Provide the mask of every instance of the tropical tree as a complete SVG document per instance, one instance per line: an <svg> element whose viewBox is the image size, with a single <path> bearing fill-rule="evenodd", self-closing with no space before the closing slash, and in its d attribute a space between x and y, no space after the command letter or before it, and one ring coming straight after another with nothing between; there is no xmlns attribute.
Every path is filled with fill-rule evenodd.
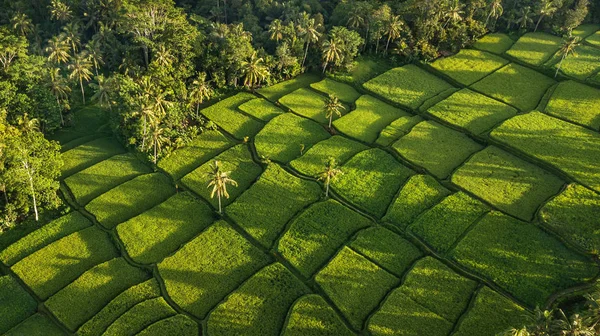
<svg viewBox="0 0 600 336"><path fill-rule="evenodd" d="M332 122L334 115L341 117L341 111L346 109L342 103L341 103L338 97L332 94L329 94L329 95L325 102L324 109L326 116L327 119L329 119L329 127L331 130L332 124Z"/></svg>
<svg viewBox="0 0 600 336"><path fill-rule="evenodd" d="M520 12L519 17L516 22L519 26L520 29L526 29L529 24L533 23L531 7L530 6L526 6L522 8Z"/></svg>
<svg viewBox="0 0 600 336"><path fill-rule="evenodd" d="M538 5L537 9L537 13L539 17L535 27L534 32L537 30L542 20L546 17L551 17L559 8L562 4L562 0L541 0Z"/></svg>
<svg viewBox="0 0 600 336"><path fill-rule="evenodd" d="M395 15L397 16L392 16L385 26L385 33L388 37L386 45L385 53L387 54L389 47L390 42L395 40L399 38L405 26L404 22L399 15Z"/></svg>
<svg viewBox="0 0 600 336"><path fill-rule="evenodd" d="M90 83L89 86L94 90L94 94L91 98L91 101L96 101L102 107L108 107L112 112L112 101L110 95L114 88L114 81L112 78L108 78L108 79L101 75L95 77L96 83Z"/></svg>
<svg viewBox="0 0 600 336"><path fill-rule="evenodd" d="M304 67L310 45L312 42L316 42L320 38L321 34L318 29L321 28L321 24L316 22L314 18L310 18L306 12L303 12L301 17L299 26L301 34L304 36L305 44L305 51L303 59L301 66Z"/></svg>
<svg viewBox="0 0 600 336"><path fill-rule="evenodd" d="M336 160L332 157L330 157L327 162L325 166L325 170L318 175L318 180L323 181L326 189L325 196L328 197L329 187L331 182L335 180L339 176L344 174L340 169L336 168L337 164Z"/></svg>
<svg viewBox="0 0 600 336"><path fill-rule="evenodd" d="M562 65L562 63L567 56L572 55L576 58L576 55L575 50L578 45L579 47L579 41L580 41L579 37L570 37L563 42L563 44L559 50L558 53L560 56L560 60L557 66L557 69L554 77L556 78L557 77Z"/></svg>
<svg viewBox="0 0 600 336"><path fill-rule="evenodd" d="M462 16L464 13L463 9L464 5L458 0L454 0L453 4L448 8L446 14L447 20L443 27L445 27L451 22L458 22L462 20Z"/></svg>
<svg viewBox="0 0 600 336"><path fill-rule="evenodd" d="M54 68L49 71L47 86L50 90L54 96L59 107L60 117L61 121L61 125L64 125L63 108L63 102L68 100L68 95L71 91L71 89L67 80L67 79L62 76L60 68Z"/></svg>
<svg viewBox="0 0 600 336"><path fill-rule="evenodd" d="M166 48L164 44L160 44L156 49L155 55L154 58L154 62L160 66L166 68L171 67L175 60L175 57L171 54L170 50Z"/></svg>
<svg viewBox="0 0 600 336"><path fill-rule="evenodd" d="M489 12L485 22L486 27L489 21L491 17L497 20L503 13L503 9L502 0L492 0L489 6Z"/></svg>
<svg viewBox="0 0 600 336"><path fill-rule="evenodd" d="M80 27L78 23L74 22L71 22L66 25L63 28L66 43L70 44L74 56L77 52L77 48L80 44Z"/></svg>
<svg viewBox="0 0 600 336"><path fill-rule="evenodd" d="M45 50L48 55L48 60L56 64L67 63L70 57L69 52L69 45L66 39L64 34L57 35L59 36L54 36L48 41L48 45Z"/></svg>
<svg viewBox="0 0 600 336"><path fill-rule="evenodd" d="M85 106L85 93L83 85L83 81L89 81L92 76L91 68L92 70L92 63L87 52L83 52L76 55L68 66L68 69L70 72L69 78L78 81L80 86L82 95L83 103Z"/></svg>
<svg viewBox="0 0 600 336"><path fill-rule="evenodd" d="M13 30L22 36L26 36L33 31L33 25L31 20L26 14L22 13L16 13L12 18L10 23L12 27Z"/></svg>
<svg viewBox="0 0 600 336"><path fill-rule="evenodd" d="M210 84L206 79L206 73L203 72L198 74L197 78L193 80L190 95L190 103L196 105L196 117L200 116L199 115L199 106L203 103L205 99L209 99L214 93L214 91Z"/></svg>
<svg viewBox="0 0 600 336"><path fill-rule="evenodd" d="M261 57L257 57L257 52L255 51L248 60L242 61L241 66L241 70L244 77L244 85L249 88L254 88L258 84L266 79L270 74L267 67L264 63L264 59Z"/></svg>
<svg viewBox="0 0 600 336"><path fill-rule="evenodd" d="M208 188L212 187L211 196L210 194L211 200L216 195L218 199L218 210L221 215L222 209L221 198L224 196L229 199L229 195L227 191L227 185L230 184L234 186L238 186L237 182L229 177L231 171L222 171L221 167L221 163L217 160L215 160L214 164L210 164L211 172L208 174L210 179L207 186Z"/></svg>
<svg viewBox="0 0 600 336"><path fill-rule="evenodd" d="M336 37L332 36L330 39L323 42L322 50L323 68L323 72L324 74L329 63L337 64L341 61L342 55L341 47L340 43Z"/></svg>
<svg viewBox="0 0 600 336"><path fill-rule="evenodd" d="M274 19L269 26L268 31L270 35L270 40L274 40L278 43L283 37L283 32L284 34L285 27L279 19Z"/></svg>
<svg viewBox="0 0 600 336"><path fill-rule="evenodd" d="M52 0L50 6L50 11L51 17L52 19L60 21L65 22L69 20L73 17L71 10L68 5L59 0Z"/></svg>
<svg viewBox="0 0 600 336"><path fill-rule="evenodd" d="M24 59L27 55L28 44L25 37L20 37L12 34L7 31L0 29L0 63L4 71L7 71L13 62L17 59L23 57Z"/></svg>
<svg viewBox="0 0 600 336"><path fill-rule="evenodd" d="M158 156L162 150L164 145L170 143L170 139L164 135L166 128L162 123L162 119L155 119L151 125L151 141L153 148L153 163L157 165Z"/></svg>
<svg viewBox="0 0 600 336"><path fill-rule="evenodd" d="M104 63L101 49L99 40L95 39L91 39L88 43L85 48L94 66L94 68L96 76L98 76L98 72L99 66L104 65Z"/></svg>

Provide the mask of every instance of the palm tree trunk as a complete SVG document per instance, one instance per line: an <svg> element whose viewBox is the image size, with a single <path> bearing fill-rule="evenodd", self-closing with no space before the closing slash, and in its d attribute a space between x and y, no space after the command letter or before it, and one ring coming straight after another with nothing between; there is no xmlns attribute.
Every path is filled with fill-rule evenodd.
<svg viewBox="0 0 600 336"><path fill-rule="evenodd" d="M200 103L197 103L196 112L196 118L200 117L199 116L199 109Z"/></svg>
<svg viewBox="0 0 600 336"><path fill-rule="evenodd" d="M546 15L541 15L536 24L534 31L535 32L537 31L538 27L542 20L545 16Z"/></svg>
<svg viewBox="0 0 600 336"><path fill-rule="evenodd" d="M143 118L143 130L142 147L142 151L143 151L145 147L146 133L146 115L144 115Z"/></svg>
<svg viewBox="0 0 600 336"><path fill-rule="evenodd" d="M490 19L493 12L491 10L490 12L486 18L486 20L484 26L485 26L487 27L489 20Z"/></svg>
<svg viewBox="0 0 600 336"><path fill-rule="evenodd" d="M562 63L566 56L566 54L563 54L559 63L557 67L557 70L554 77L555 79L558 76Z"/></svg>
<svg viewBox="0 0 600 336"><path fill-rule="evenodd" d="M144 56L144 60L146 65L147 68L149 64L149 53L147 45L144 44L143 47Z"/></svg>
<svg viewBox="0 0 600 336"><path fill-rule="evenodd" d="M302 67L304 67L305 61L307 57L308 50L310 45L310 40L307 41L307 45L306 47L304 56L302 64Z"/></svg>
<svg viewBox="0 0 600 336"><path fill-rule="evenodd" d="M218 202L219 210L219 214L222 214L222 208L221 199L221 195L220 191L217 192Z"/></svg>
<svg viewBox="0 0 600 336"><path fill-rule="evenodd" d="M154 164L158 163L157 162L157 141L155 138L154 143Z"/></svg>
<svg viewBox="0 0 600 336"><path fill-rule="evenodd" d="M327 177L326 184L326 192L325 196L328 197L329 187L330 182L329 177Z"/></svg>
<svg viewBox="0 0 600 336"><path fill-rule="evenodd" d="M94 59L94 63L95 73L97 77L98 75L98 68L97 63Z"/></svg>
<svg viewBox="0 0 600 336"><path fill-rule="evenodd" d="M2 184L2 190L5 200L5 204L8 205L9 203L9 201L6 189L6 184Z"/></svg>
<svg viewBox="0 0 600 336"><path fill-rule="evenodd" d="M85 95L83 86L82 82L82 78L80 76L79 80L82 94L83 102L84 106L86 104L85 99Z"/></svg>
<svg viewBox="0 0 600 336"><path fill-rule="evenodd" d="M25 161L23 161L23 164L28 176L31 192L34 209L35 216L35 220L38 221L39 219L37 204L34 187L33 180L28 163Z"/></svg>
<svg viewBox="0 0 600 336"><path fill-rule="evenodd" d="M387 55L388 50L391 38L391 34L389 34L388 37L386 45L385 54Z"/></svg>
<svg viewBox="0 0 600 336"><path fill-rule="evenodd" d="M329 128L331 131L332 123L333 113L332 113L329 118Z"/></svg>
<svg viewBox="0 0 600 336"><path fill-rule="evenodd" d="M64 120L62 111L62 107L59 100L58 96L56 96L56 100L59 108L59 113L62 127L63 125L64 127Z"/></svg>
<svg viewBox="0 0 600 336"><path fill-rule="evenodd" d="M323 75L325 72L328 64L327 60L324 64L323 69Z"/></svg>

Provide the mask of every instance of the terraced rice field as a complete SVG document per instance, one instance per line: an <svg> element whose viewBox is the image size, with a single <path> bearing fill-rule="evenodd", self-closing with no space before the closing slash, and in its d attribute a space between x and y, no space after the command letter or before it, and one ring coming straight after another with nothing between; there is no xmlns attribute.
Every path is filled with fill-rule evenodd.
<svg viewBox="0 0 600 336"><path fill-rule="evenodd" d="M600 272L596 259L600 246L600 92L589 80L598 45L598 26L587 26L573 32L586 39L585 59L569 59L557 80L546 76L561 40L543 33L526 34L518 42L503 34L489 34L470 48L427 65L406 65L360 81L365 84L353 86L311 74L252 93L238 93L200 111L218 126L160 161L156 169L140 161L106 132L100 109L88 108L79 115L78 128L55 135L63 145L64 162L61 190L71 210L28 234L0 239L0 335L254 335L258 336L375 335L491 336L524 322L536 307L554 302L571 289L592 287ZM216 214L217 201L206 186L211 163L218 159L238 185L229 187L223 215ZM338 95L348 108L329 131L321 104L329 93ZM324 197L324 184L316 178L332 156L343 173L331 183L330 197Z"/></svg>

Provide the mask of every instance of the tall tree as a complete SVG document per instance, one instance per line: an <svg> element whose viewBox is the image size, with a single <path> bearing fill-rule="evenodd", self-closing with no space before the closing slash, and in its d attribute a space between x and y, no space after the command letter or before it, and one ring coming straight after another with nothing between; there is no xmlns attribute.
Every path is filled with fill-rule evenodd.
<svg viewBox="0 0 600 336"><path fill-rule="evenodd" d="M157 164L158 157L163 148L163 146L169 143L170 139L164 134L167 129L162 123L162 119L157 119L152 122L151 127L151 141L153 148L153 164Z"/></svg>
<svg viewBox="0 0 600 336"><path fill-rule="evenodd" d="M281 21L282 20L276 19L274 20L273 20L269 26L268 31L270 35L270 40L274 40L278 43L283 37L284 30L284 26Z"/></svg>
<svg viewBox="0 0 600 336"><path fill-rule="evenodd" d="M530 6L526 6L521 9L519 16L519 17L516 22L519 26L520 29L527 29L528 26L532 23L533 23L531 7Z"/></svg>
<svg viewBox="0 0 600 336"><path fill-rule="evenodd" d="M503 10L502 0L492 0L490 4L489 5L489 12L487 17L486 18L485 25L487 26L490 19L491 18L493 18L497 20L503 13L504 9Z"/></svg>
<svg viewBox="0 0 600 336"><path fill-rule="evenodd" d="M540 24L545 17L551 17L559 9L562 4L562 0L540 0L540 1L537 7L537 13L539 17L535 26L534 32L537 31Z"/></svg>
<svg viewBox="0 0 600 336"><path fill-rule="evenodd" d="M570 37L564 41L561 47L558 52L560 56L560 60L557 66L557 69L554 77L556 78L557 77L562 65L562 63L567 56L571 55L576 56L575 50L577 46L579 46L580 41L579 37Z"/></svg>
<svg viewBox="0 0 600 336"><path fill-rule="evenodd" d="M256 85L265 80L269 75L268 69L264 63L264 59L257 56L256 50L248 60L242 62L241 67L244 78L244 85L249 88L253 89Z"/></svg>
<svg viewBox="0 0 600 336"><path fill-rule="evenodd" d="M589 10L589 0L578 0L575 4L574 8L570 9L566 12L564 25L562 26L563 30L567 32L568 36L570 37L572 33L572 30L578 26L583 22L587 15Z"/></svg>
<svg viewBox="0 0 600 336"><path fill-rule="evenodd" d="M47 86L50 90L55 98L58 106L59 106L60 117L61 121L61 125L64 125L64 119L63 114L64 104L68 99L68 94L72 91L66 79L62 76L60 68L54 68L48 71L49 74L47 82Z"/></svg>
<svg viewBox="0 0 600 336"><path fill-rule="evenodd" d="M61 1L59 0L52 0L50 6L49 5L50 8L51 18L58 21L65 22L71 20L73 16L72 12L69 6Z"/></svg>
<svg viewBox="0 0 600 336"><path fill-rule="evenodd" d="M92 76L91 68L92 70L92 63L90 60L89 56L85 51L76 55L68 66L68 69L70 72L69 78L73 80L77 80L80 86L81 91L82 95L83 103L85 106L85 93L83 85L83 81L89 81Z"/></svg>
<svg viewBox="0 0 600 336"><path fill-rule="evenodd" d="M221 163L216 159L214 163L210 165L211 169L209 176L210 180L207 186L208 188L212 187L212 189L210 197L212 198L216 195L218 199L218 212L222 215L222 209L221 198L224 196L229 199L229 194L227 191L227 185L230 184L234 186L238 186L237 182L229 177L232 172L226 171L222 171L221 167Z"/></svg>
<svg viewBox="0 0 600 336"><path fill-rule="evenodd" d="M85 48L94 66L94 68L96 76L98 76L99 72L98 73L99 66L104 65L104 62L100 45L99 41L95 39L91 39L87 44Z"/></svg>
<svg viewBox="0 0 600 336"><path fill-rule="evenodd" d="M48 42L48 44L45 50L48 55L48 60L56 64L66 63L69 61L70 57L68 50L69 50L69 46L67 42L64 34L60 34L60 35L52 37Z"/></svg>
<svg viewBox="0 0 600 336"><path fill-rule="evenodd" d="M203 103L205 99L210 99L214 92L210 84L206 79L206 73L203 72L198 74L198 75L193 81L191 85L190 96L190 100L191 104L196 104L196 117L200 116L199 115L199 106Z"/></svg>
<svg viewBox="0 0 600 336"><path fill-rule="evenodd" d="M342 58L341 43L334 35L327 40L323 42L322 50L323 68L323 72L324 74L329 64L339 64Z"/></svg>
<svg viewBox="0 0 600 336"><path fill-rule="evenodd" d="M22 13L16 13L12 18L10 23L13 30L21 36L25 37L32 32L34 27L30 18L26 14Z"/></svg>
<svg viewBox="0 0 600 336"><path fill-rule="evenodd" d="M78 23L74 22L71 22L66 25L63 28L64 35L66 43L70 44L74 56L76 55L78 46L80 45L80 27Z"/></svg>
<svg viewBox="0 0 600 336"><path fill-rule="evenodd" d="M106 78L101 75L95 77L96 83L90 83L89 86L94 90L94 94L91 98L91 101L96 101L100 106L104 108L108 107L112 112L112 103L111 94L115 88L115 82L113 78Z"/></svg>
<svg viewBox="0 0 600 336"><path fill-rule="evenodd" d="M387 54L389 47L391 41L394 41L400 37L405 25L404 21L400 18L399 14L395 16L392 16L385 26L385 32L388 37L386 45L385 53Z"/></svg>
<svg viewBox="0 0 600 336"><path fill-rule="evenodd" d="M318 175L318 180L323 181L326 188L325 192L325 196L328 197L330 183L335 180L338 176L343 175L343 172L337 168L337 163L334 157L330 157L327 162L325 166L325 170Z"/></svg>
<svg viewBox="0 0 600 336"><path fill-rule="evenodd" d="M309 48L311 43L318 41L321 35L319 29L322 27L321 24L316 22L315 18L311 18L306 12L303 12L301 17L299 20L299 25L300 31L304 38L305 42L305 51L303 59L301 66L304 67L305 62L307 57Z"/></svg>
<svg viewBox="0 0 600 336"><path fill-rule="evenodd" d="M340 101L338 97L332 94L329 94L328 98L326 100L324 105L324 109L326 116L326 117L329 121L329 128L330 130L332 126L332 122L334 115L341 117L341 111L345 110L344 106Z"/></svg>
<svg viewBox="0 0 600 336"><path fill-rule="evenodd" d="M26 58L28 45L27 40L22 36L16 36L3 29L0 29L0 65L2 65L2 71L7 72L10 66L14 63L16 59L21 58Z"/></svg>

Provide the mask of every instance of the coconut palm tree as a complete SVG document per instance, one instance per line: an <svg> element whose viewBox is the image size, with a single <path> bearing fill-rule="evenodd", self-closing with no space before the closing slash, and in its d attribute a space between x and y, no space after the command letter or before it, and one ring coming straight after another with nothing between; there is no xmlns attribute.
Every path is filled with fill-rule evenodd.
<svg viewBox="0 0 600 336"><path fill-rule="evenodd" d="M531 17L532 13L531 12L531 6L527 6L522 9L516 22L519 26L520 29L526 29L529 24L533 23L533 19Z"/></svg>
<svg viewBox="0 0 600 336"><path fill-rule="evenodd" d="M405 26L405 24L399 15L397 16L392 16L386 24L385 29L385 34L388 35L385 52L387 54L389 47L390 42L395 40L399 38Z"/></svg>
<svg viewBox="0 0 600 336"><path fill-rule="evenodd" d="M151 140L153 148L153 164L157 164L158 155L161 151L164 145L170 143L170 139L163 134L167 128L162 124L162 119L156 119L152 122L151 129Z"/></svg>
<svg viewBox="0 0 600 336"><path fill-rule="evenodd" d="M63 105L60 100L65 101L68 99L68 94L72 91L66 79L62 76L60 72L60 68L54 68L49 71L49 79L47 83L47 86L55 97L59 108L59 112L61 121L61 125L64 125L63 110Z"/></svg>
<svg viewBox="0 0 600 336"><path fill-rule="evenodd" d="M557 66L557 69L554 77L556 78L557 77L563 63L564 59L570 55L576 56L575 50L578 45L579 47L579 41L580 41L579 37L571 37L566 40L565 40L563 44L559 50L558 53L560 56L560 60Z"/></svg>
<svg viewBox="0 0 600 336"><path fill-rule="evenodd" d="M464 5L457 0L454 0L454 2L448 9L446 13L446 16L448 19L444 25L445 28L450 22L457 22L461 20L462 20L462 16L464 13L463 9Z"/></svg>
<svg viewBox="0 0 600 336"><path fill-rule="evenodd" d="M78 23L74 22L69 23L63 27L63 31L65 35L65 41L71 46L74 56L77 52L77 48L80 44L80 27Z"/></svg>
<svg viewBox="0 0 600 336"><path fill-rule="evenodd" d="M207 186L208 188L212 187L212 189L210 197L212 198L216 195L218 199L218 210L221 215L222 209L221 198L224 196L229 199L229 195L227 191L227 184L230 184L234 186L238 185L236 181L230 178L229 176L231 172L221 170L221 163L217 160L215 160L214 164L210 164L211 172L208 174L210 178L209 182Z"/></svg>
<svg viewBox="0 0 600 336"><path fill-rule="evenodd" d="M96 83L90 83L89 86L93 89L95 93L91 98L91 101L96 101L102 107L108 107L112 112L112 104L111 100L110 95L113 89L113 83L114 83L112 79L108 79L101 75L95 77Z"/></svg>
<svg viewBox="0 0 600 336"><path fill-rule="evenodd" d="M270 35L270 40L274 40L278 43L283 37L283 33L285 28L281 21L282 20L276 19L274 20L273 20L269 26L268 30Z"/></svg>
<svg viewBox="0 0 600 336"><path fill-rule="evenodd" d="M498 19L503 13L503 9L502 0L492 0L489 7L489 13L486 19L485 23L486 27L488 23L490 19L491 18Z"/></svg>
<svg viewBox="0 0 600 336"><path fill-rule="evenodd" d="M558 4L556 0L541 0L537 9L537 13L539 16L538 20L535 27L534 32L537 31L538 28L541 22L545 17L554 15L559 8L559 2ZM558 0L561 1L563 0Z"/></svg>
<svg viewBox="0 0 600 336"><path fill-rule="evenodd" d="M85 106L85 93L83 85L84 79L86 82L90 80L92 76L91 67L92 69L92 63L89 58L89 56L85 51L76 55L68 66L68 70L70 71L69 79L73 79L78 81L80 86L82 95L83 103Z"/></svg>
<svg viewBox="0 0 600 336"><path fill-rule="evenodd" d="M72 17L72 13L68 5L59 0L53 0L51 1L50 10L51 18L60 21L65 22L71 19Z"/></svg>
<svg viewBox="0 0 600 336"><path fill-rule="evenodd" d="M192 86L190 94L190 101L192 104L196 104L196 117L200 116L199 115L199 107L205 99L210 99L214 92L208 81L206 81L206 73L203 72L198 74L197 78L192 82Z"/></svg>
<svg viewBox="0 0 600 336"><path fill-rule="evenodd" d="M329 127L331 130L332 124L332 120L334 116L335 115L336 115L341 118L341 111L345 109L344 105L340 102L338 97L330 93L328 98L325 102L324 109L326 116L329 120Z"/></svg>
<svg viewBox="0 0 600 336"><path fill-rule="evenodd" d="M328 198L329 187L331 182L335 180L339 176L344 174L340 169L336 168L337 166L336 160L332 157L330 157L327 162L325 166L325 170L319 174L318 179L319 181L323 181L326 188L325 195Z"/></svg>
<svg viewBox="0 0 600 336"><path fill-rule="evenodd" d="M157 48L155 52L154 60L159 66L164 67L170 67L173 63L175 61L175 57L171 54L170 50L166 48L164 44L160 44Z"/></svg>
<svg viewBox="0 0 600 336"><path fill-rule="evenodd" d="M13 30L18 33L22 36L24 37L26 36L33 31L33 27L34 27L31 20L26 14L22 13L16 13L12 18L10 23L12 27Z"/></svg>
<svg viewBox="0 0 600 336"><path fill-rule="evenodd" d="M102 53L100 48L100 44L97 39L93 39L88 42L88 43L85 48L94 66L94 68L96 76L98 76L98 69L100 65L104 65L104 63Z"/></svg>
<svg viewBox="0 0 600 336"><path fill-rule="evenodd" d="M531 335L525 326L522 328L512 328L508 330L501 334L503 336L531 336Z"/></svg>
<svg viewBox="0 0 600 336"><path fill-rule="evenodd" d="M59 64L68 62L70 58L68 51L69 47L67 42L66 42L64 34L61 34L57 36L53 36L48 42L48 44L45 50L48 55L48 60L56 64Z"/></svg>
<svg viewBox="0 0 600 336"><path fill-rule="evenodd" d="M330 38L330 39L323 42L322 50L323 68L323 72L324 74L329 63L338 64L340 61L342 56L342 52L340 44L335 36Z"/></svg>
<svg viewBox="0 0 600 336"><path fill-rule="evenodd" d="M310 18L306 12L303 12L301 17L299 26L301 34L304 36L305 44L305 51L303 59L301 66L303 67L305 63L310 45L312 42L316 42L320 38L321 34L318 30L321 26L321 24L316 22L314 18Z"/></svg>
<svg viewBox="0 0 600 336"><path fill-rule="evenodd" d="M265 80L270 74L267 67L264 63L264 59L260 57L257 57L257 53L256 50L248 60L241 63L241 69L244 76L244 85L248 87L253 89L256 85Z"/></svg>

